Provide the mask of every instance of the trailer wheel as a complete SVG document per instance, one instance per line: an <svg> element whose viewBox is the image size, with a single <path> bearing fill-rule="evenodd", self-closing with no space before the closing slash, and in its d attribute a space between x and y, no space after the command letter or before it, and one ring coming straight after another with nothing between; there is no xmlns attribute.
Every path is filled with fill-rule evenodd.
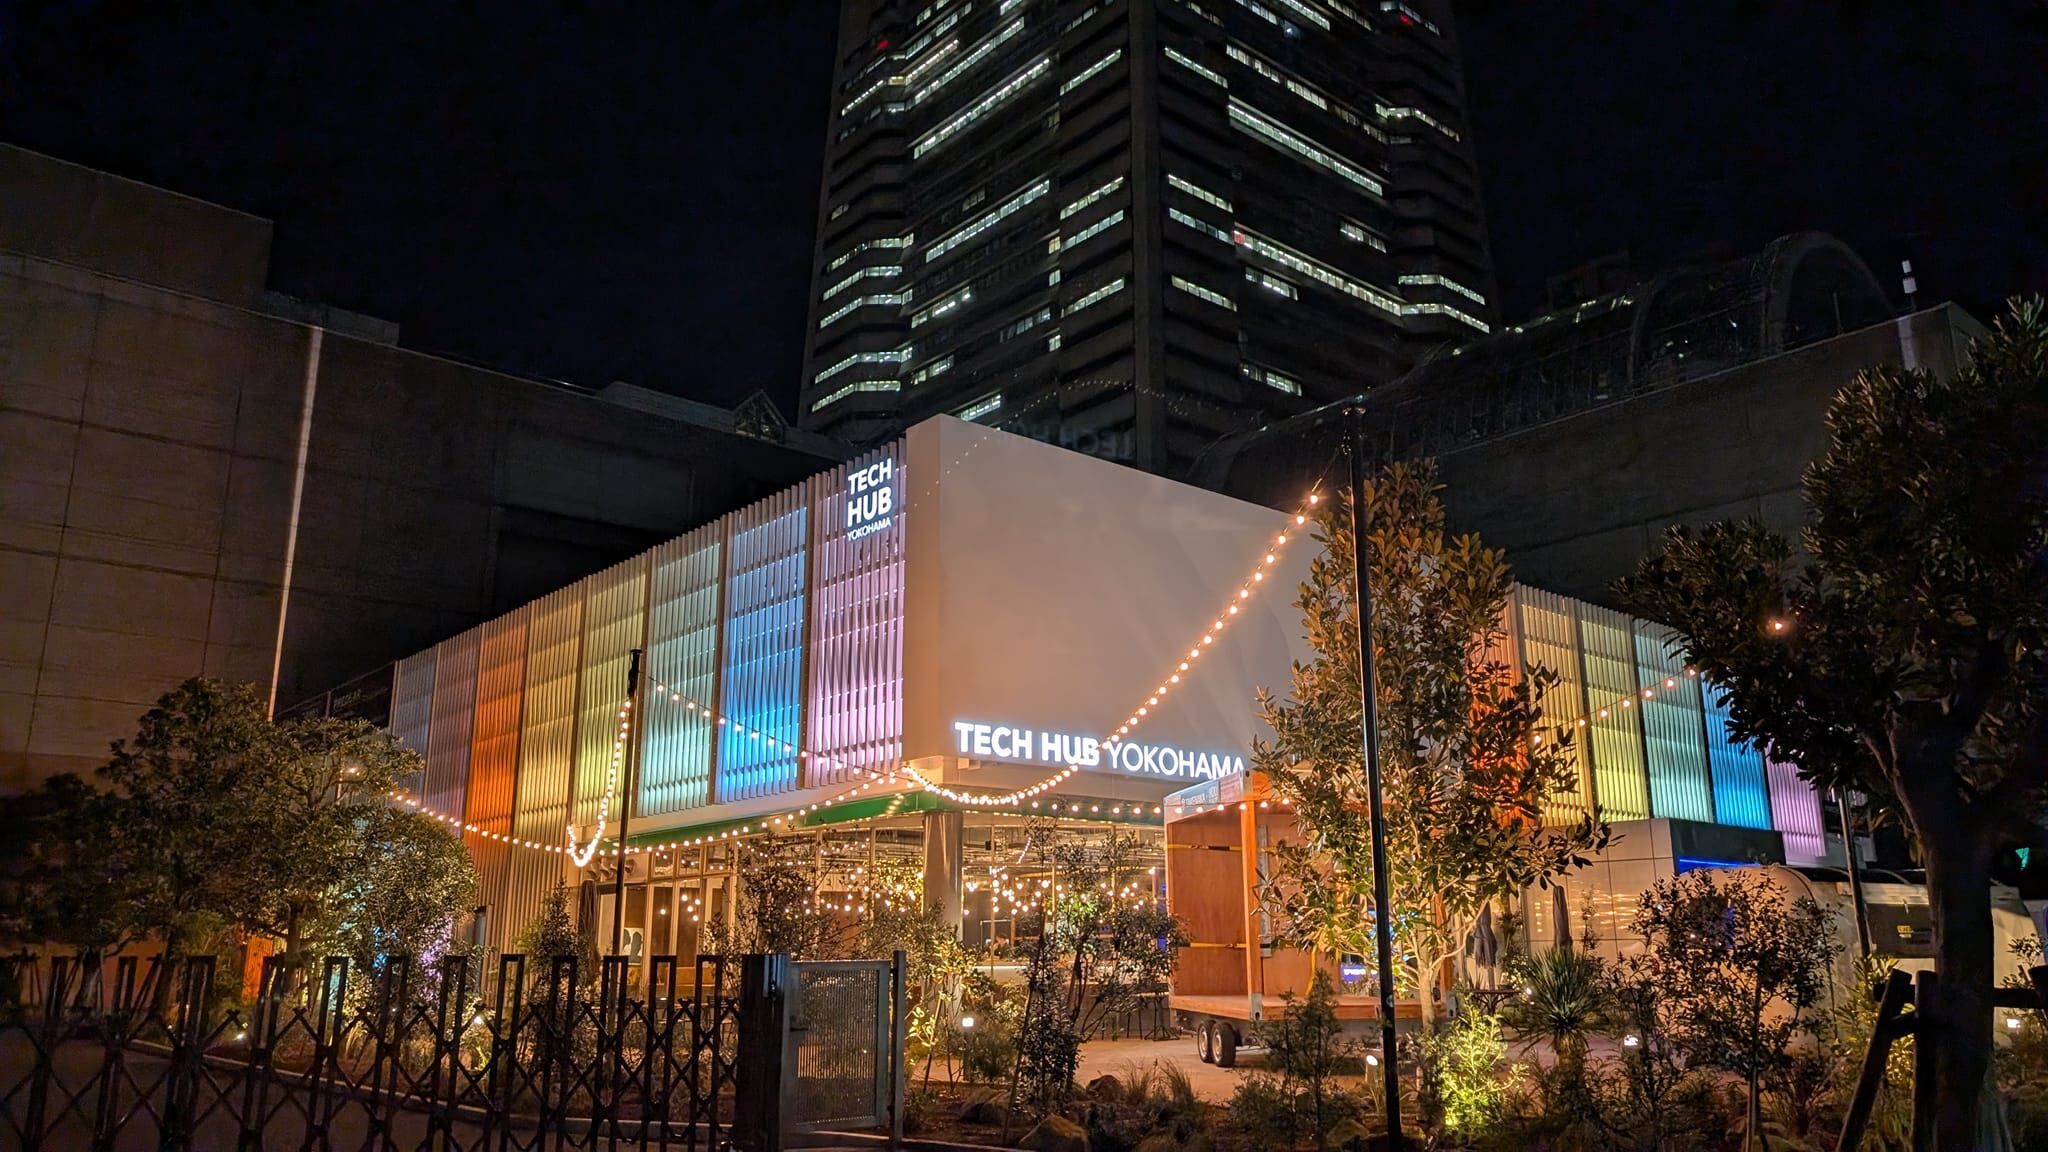
<svg viewBox="0 0 2048 1152"><path fill-rule="evenodd" d="M1239 1037L1234 1026L1226 1023L1218 1025L1216 1039L1215 1062L1218 1067L1227 1069L1235 1067Z"/></svg>
<svg viewBox="0 0 2048 1152"><path fill-rule="evenodd" d="M1199 1025L1198 1036L1198 1051L1200 1060L1205 1063L1215 1063L1215 1032L1216 1026L1214 1021L1205 1020Z"/></svg>

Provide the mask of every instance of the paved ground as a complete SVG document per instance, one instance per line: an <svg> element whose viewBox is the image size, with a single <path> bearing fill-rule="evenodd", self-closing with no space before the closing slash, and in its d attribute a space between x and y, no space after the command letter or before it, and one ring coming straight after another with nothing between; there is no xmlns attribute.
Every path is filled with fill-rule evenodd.
<svg viewBox="0 0 2048 1152"><path fill-rule="evenodd" d="M1198 1096L1205 1100L1218 1103L1227 1102L1234 1092L1241 1070L1264 1067L1263 1053L1248 1050L1239 1056L1238 1069L1226 1070L1199 1061L1196 1037L1191 1035L1167 1041L1151 1041L1134 1039L1093 1041L1082 1045L1077 1082L1084 1086L1092 1079L1108 1073L1125 1079L1133 1070L1162 1065L1176 1066L1186 1073Z"/></svg>

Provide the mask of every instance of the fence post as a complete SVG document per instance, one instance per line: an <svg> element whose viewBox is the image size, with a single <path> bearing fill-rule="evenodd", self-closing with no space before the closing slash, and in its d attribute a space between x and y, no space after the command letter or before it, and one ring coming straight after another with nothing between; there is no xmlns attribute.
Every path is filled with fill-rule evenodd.
<svg viewBox="0 0 2048 1152"><path fill-rule="evenodd" d="M127 1046L140 1032L144 1021L154 1019L150 1014L131 1010L135 987L135 957L125 956L117 959L114 992L109 1004L103 971L89 980L96 988L97 1005L80 1010L96 1014L104 1051L92 1120L95 1152L112 1152L120 1123L119 1086L125 1078ZM175 1046L177 1037L175 1022L165 1021L167 1037L174 1047L172 1068L165 1081L169 1090L164 1123L167 1133L175 1118L175 1091L177 1075ZM168 958L159 956L153 963L152 977L160 976ZM97 962L96 969L104 969L104 961ZM165 1147L171 1146L166 1133Z"/></svg>
<svg viewBox="0 0 2048 1152"><path fill-rule="evenodd" d="M433 1053L429 1069L427 1138L426 1147L436 1151L449 1148L453 1142L452 1123L459 1082L460 1040L466 1025L469 1010L466 997L468 955L456 953L440 958L441 976L433 1028ZM447 1076L447 1091L443 1091L443 1075Z"/></svg>
<svg viewBox="0 0 2048 1152"><path fill-rule="evenodd" d="M891 970L891 1018L889 1042L889 1148L901 1148L904 1133L904 1107L906 1091L906 1057L907 1031L905 1015L907 992L907 952L901 948L893 952Z"/></svg>
<svg viewBox="0 0 2048 1152"><path fill-rule="evenodd" d="M68 983L72 960L61 956L51 958L45 996L41 1035L36 1046L23 1130L23 1146L26 1152L33 1152L41 1143L51 1085L54 1078L54 1054L66 1031Z"/></svg>
<svg viewBox="0 0 2048 1152"><path fill-rule="evenodd" d="M525 1000L526 980L524 954L500 955L498 979L494 994L493 1016L490 1022L491 1052L488 1068L488 1084L483 1136L477 1147L490 1149L495 1135L498 1148L504 1149L509 1143L511 1102L519 1052L517 1042L518 1033L529 1016Z"/></svg>
<svg viewBox="0 0 2048 1152"><path fill-rule="evenodd" d="M1916 973L1915 1004L1915 1042L1913 1076L1913 1102L1912 1147L1915 1152L1927 1152L1933 1148L1936 1091L1939 1061L1939 1034L1945 1023L1934 1016L1933 1007L1939 988L1939 976L1930 970Z"/></svg>
<svg viewBox="0 0 2048 1152"><path fill-rule="evenodd" d="M742 960L735 1088L735 1118L731 1132L741 1146L756 1152L782 1152L782 1099L787 1028L787 995L794 971L787 953L747 954Z"/></svg>
<svg viewBox="0 0 2048 1152"><path fill-rule="evenodd" d="M257 1000L248 1032L247 1066L244 1075L244 1097L238 1146L239 1152L260 1152L268 1110L269 1072L275 1044L280 1030L278 1017L283 1005L287 975L284 958L270 954L263 959Z"/></svg>
<svg viewBox="0 0 2048 1152"><path fill-rule="evenodd" d="M211 1034L210 1005L215 957L187 957L172 1041L171 1068L166 1080L167 1096L162 1123L161 1148L173 1149L189 1147L197 1111L198 1088L206 1046ZM168 971L159 977L169 979Z"/></svg>

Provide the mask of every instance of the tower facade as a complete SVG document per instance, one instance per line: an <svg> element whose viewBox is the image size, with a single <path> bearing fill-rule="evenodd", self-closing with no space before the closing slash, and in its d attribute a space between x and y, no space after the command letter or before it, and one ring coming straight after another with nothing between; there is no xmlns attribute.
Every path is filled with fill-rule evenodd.
<svg viewBox="0 0 2048 1152"><path fill-rule="evenodd" d="M1448 3L1410 0L848 0L842 18L799 414L806 427L872 445L933 414L953 414L1156 472L1175 474L1214 440L1387 381L1436 348L1488 333L1494 322L1492 276Z"/></svg>

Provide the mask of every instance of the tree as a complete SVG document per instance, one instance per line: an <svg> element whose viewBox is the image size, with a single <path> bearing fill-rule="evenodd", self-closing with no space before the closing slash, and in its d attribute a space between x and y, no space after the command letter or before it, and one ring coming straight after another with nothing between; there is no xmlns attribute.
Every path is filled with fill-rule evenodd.
<svg viewBox="0 0 2048 1152"><path fill-rule="evenodd" d="M389 796L397 779L418 771L419 757L393 735L362 720L316 718L266 726L255 768L237 791L243 844L228 895L228 911L243 926L283 939L285 957L302 960L309 941L330 942L347 916L350 891L367 892L377 887L377 872L398 845L384 838L385 833L418 831L388 814Z"/></svg>
<svg viewBox="0 0 2048 1152"><path fill-rule="evenodd" d="M1619 587L1629 605L1680 630L1685 659L1727 691L1734 733L1761 745L1820 786L1859 789L1904 815L1927 869L1940 982L1933 1010L1942 1027L1935 1096L1940 1149L1971 1148L1991 1051L1992 936L1989 889L1994 862L2002 853L2039 840L2048 796L2048 445L2048 323L2037 300L2014 307L1951 380L1882 366L1861 373L1830 404L1827 447L1804 479L1812 520L1802 534L1804 554L1756 521L1722 522L1698 531L1678 530Z"/></svg>
<svg viewBox="0 0 2048 1152"><path fill-rule="evenodd" d="M730 954L784 952L799 960L843 959L848 946L859 933L859 923L839 916L817 901L826 881L818 840L808 836L764 837L741 846L735 923L714 919L707 934L715 950Z"/></svg>
<svg viewBox="0 0 2048 1152"><path fill-rule="evenodd" d="M1808 1016L1826 990L1835 950L1829 914L1809 897L1790 900L1757 873L1740 870L1721 874L1698 870L1659 882L1642 895L1632 928L1646 943L1646 960L1660 997L1657 1007L1659 1031L1667 1032L1692 1067L1718 1068L1742 1079L1747 1086L1750 1136L1760 1135L1759 1085L1765 1078L1792 1066L1792 1038L1812 1026Z"/></svg>
<svg viewBox="0 0 2048 1152"><path fill-rule="evenodd" d="M1188 943L1178 919L1164 909L1152 891L1151 877L1137 859L1138 837L1116 830L1100 840L1060 840L1051 821L1032 820L1030 834L1041 856L1052 862L1055 881L1045 901L1019 927L1036 937L1027 967L1027 1005L1019 1030L1020 1080L1030 1087L1029 1098L1042 1111L1070 1090L1081 1041L1096 1033L1105 1021L1136 1006L1146 993L1164 987L1174 968L1174 949Z"/></svg>
<svg viewBox="0 0 2048 1152"><path fill-rule="evenodd" d="M432 972L432 960L455 950L453 936L456 920L475 903L477 877L467 848L440 823L418 812L382 806L365 812L335 895L338 921L329 939L365 971L380 969L391 955L410 955L422 973Z"/></svg>
<svg viewBox="0 0 2048 1152"><path fill-rule="evenodd" d="M254 830L247 796L260 785L273 744L264 704L250 685L194 678L167 692L140 720L135 738L116 742L101 775L119 802L126 833L121 842L131 861L137 888L134 915L138 927L162 940L167 956L175 956L243 901L244 855Z"/></svg>
<svg viewBox="0 0 2048 1152"><path fill-rule="evenodd" d="M1544 800L1578 788L1566 734L1541 734L1541 698L1556 676L1533 666L1520 675L1501 658L1503 613L1513 580L1503 556L1472 537L1447 535L1433 464L1399 463L1383 468L1366 487L1369 563L1393 925L1401 984L1417 991L1426 1023L1434 1020L1433 985L1458 954L1483 908L1581 865L1607 842L1607 827L1590 816L1548 829L1542 825ZM1360 745L1361 711L1349 499L1323 503L1312 528L1321 547L1297 599L1314 660L1296 664L1288 700L1261 690L1259 709L1275 738L1254 745L1253 762L1298 821L1298 836L1276 844L1274 878L1264 897L1291 942L1340 954L1374 956L1377 916L1367 820L1367 776Z"/></svg>
<svg viewBox="0 0 2048 1152"><path fill-rule="evenodd" d="M120 798L98 791L78 776L66 773L48 779L36 790L11 802L8 819L0 822L0 937L24 943L56 943L70 948L88 961L119 951L144 933L135 911L149 889L139 882L132 857L133 841L125 815L128 807Z"/></svg>
<svg viewBox="0 0 2048 1152"><path fill-rule="evenodd" d="M543 899L541 909L516 937L516 951L527 958L530 985L537 1003L548 985L552 961L563 956L577 959L578 981L586 984L595 979L596 958L594 950L577 930L571 905L571 897L565 882L559 882Z"/></svg>

